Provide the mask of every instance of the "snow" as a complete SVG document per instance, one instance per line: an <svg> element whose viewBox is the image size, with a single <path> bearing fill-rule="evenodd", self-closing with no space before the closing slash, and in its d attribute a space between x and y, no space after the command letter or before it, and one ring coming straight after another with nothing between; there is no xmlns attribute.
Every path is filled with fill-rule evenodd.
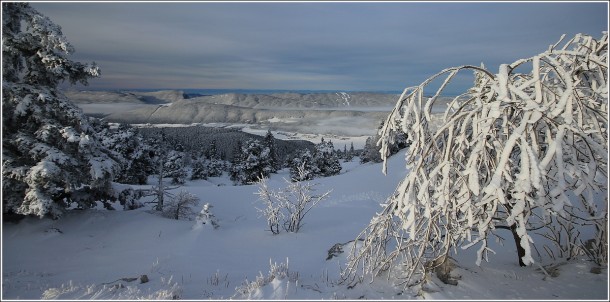
<svg viewBox="0 0 610 302"><path fill-rule="evenodd" d="M523 268L519 267L513 241L505 244L489 242L489 246L497 253L479 267L474 264L476 249L461 250L454 258L459 262L453 273L461 276L457 286L443 284L434 276L419 294L380 277L370 284L367 280L351 289L337 281L352 244L343 246L344 252L328 260L328 250L336 244L350 242L366 227L383 202L393 193L399 181L405 177L404 156L402 152L389 159L387 177L381 173L381 164L359 164L358 159L344 164L340 176L313 179L318 194L333 189L328 199L311 210L299 232L273 235L267 230L266 220L256 211L258 185L234 186L227 176L187 182L183 188L201 199L193 211L198 212L208 203L207 210L217 218L219 228L193 228L195 221L167 219L157 215L150 204L133 211L109 211L101 209L68 212L61 220L26 218L17 224L3 221L2 238L2 299L143 299L166 300L174 298L198 300L204 299L428 299L608 299L608 273L605 267L599 275L589 272L595 265L584 258L561 261L557 267L545 267L546 274L536 265ZM285 169L269 177L268 184L271 189L283 188L290 173ZM537 264L549 264L535 252L531 250ZM138 278L146 274L150 282L140 283ZM498 230L499 235L510 238L510 232ZM240 296L238 289L250 289Z"/></svg>

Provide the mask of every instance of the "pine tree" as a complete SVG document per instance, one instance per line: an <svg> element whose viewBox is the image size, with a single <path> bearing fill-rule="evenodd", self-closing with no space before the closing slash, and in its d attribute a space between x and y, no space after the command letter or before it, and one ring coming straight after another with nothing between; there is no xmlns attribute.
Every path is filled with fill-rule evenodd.
<svg viewBox="0 0 610 302"><path fill-rule="evenodd" d="M115 175L114 181L121 183L142 185L146 184L148 177L152 172L153 161L150 152L152 148L134 128L127 124L121 124L115 129L111 129L106 122L101 121L95 124L96 131L101 139L101 144L112 152L113 158L119 162L119 169Z"/></svg>
<svg viewBox="0 0 610 302"><path fill-rule="evenodd" d="M366 139L364 148L360 155L360 162L363 163L371 162L378 163L383 161L380 151L382 146L378 143L381 137L379 133L384 127L386 120L380 124L378 129L378 133ZM407 137L405 133L400 129L395 129L397 130L389 134L393 138L388 140L389 141L388 148L389 155L395 154L408 146ZM398 125L396 120L394 123Z"/></svg>
<svg viewBox="0 0 610 302"><path fill-rule="evenodd" d="M323 137L320 143L316 145L316 148L314 154L314 160L319 170L319 175L325 177L339 174L342 168L338 157L332 141L326 142Z"/></svg>
<svg viewBox="0 0 610 302"><path fill-rule="evenodd" d="M378 134L367 138L365 142L363 149L360 155L360 162L363 163L371 162L376 163L382 162L381 155L379 151L380 147L377 146L377 142L379 138Z"/></svg>
<svg viewBox="0 0 610 302"><path fill-rule="evenodd" d="M171 149L167 154L164 162L163 173L163 177L168 177L172 179L172 184L176 185L185 183L186 175L184 157L185 157L183 152L176 151Z"/></svg>
<svg viewBox="0 0 610 302"><path fill-rule="evenodd" d="M275 170L274 169L270 157L270 152L269 148L257 140L252 139L247 141L242 148L242 154L241 159L243 160L232 165L231 178L236 182L242 184L249 184L257 181L258 177L266 177Z"/></svg>
<svg viewBox="0 0 610 302"><path fill-rule="evenodd" d="M318 175L320 171L314 160L313 156L309 150L305 149L297 153L296 156L289 161L290 176L292 181L301 181L310 180L314 179L316 175Z"/></svg>
<svg viewBox="0 0 610 302"><path fill-rule="evenodd" d="M346 156L345 161L350 162L353 160L355 152L354 149L353 142L351 142L350 147L350 149L346 152Z"/></svg>
<svg viewBox="0 0 610 302"><path fill-rule="evenodd" d="M215 159L219 158L219 156L217 148L217 144L216 139L213 139L210 144L209 148L206 153L206 157L210 159Z"/></svg>
<svg viewBox="0 0 610 302"><path fill-rule="evenodd" d="M58 85L63 82L87 84L87 80L100 74L98 67L71 61L68 57L74 50L62 33L60 27L26 3L2 3L3 49L2 89L3 169L3 213L59 217L68 205L75 203L81 208L87 208L102 200L108 208L112 197L111 183L116 163L107 149L102 146L89 120L78 107L71 103L58 89Z"/></svg>
<svg viewBox="0 0 610 302"><path fill-rule="evenodd" d="M191 176L191 180L201 179L205 180L209 177L217 177L222 175L224 167L223 161L216 159L199 158L193 162Z"/></svg>
<svg viewBox="0 0 610 302"><path fill-rule="evenodd" d="M281 168L281 164L279 160L277 147L275 142L275 138L271 132L269 129L263 140L264 144L270 151L269 156L273 170L272 172L275 172Z"/></svg>

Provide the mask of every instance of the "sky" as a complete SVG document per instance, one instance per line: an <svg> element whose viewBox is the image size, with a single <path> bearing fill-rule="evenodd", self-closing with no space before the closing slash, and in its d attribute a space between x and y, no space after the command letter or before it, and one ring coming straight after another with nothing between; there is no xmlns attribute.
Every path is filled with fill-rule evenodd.
<svg viewBox="0 0 610 302"><path fill-rule="evenodd" d="M600 39L603 31L608 31L608 4L604 2L323 2L258 2L254 3L208 2L123 3L117 2L92 3L40 2L31 5L61 27L64 34L77 51L70 58L82 62L95 62L101 67L101 77L90 81L89 89L268 89L301 90L390 91L400 91L407 87L418 85L429 77L446 68L463 65L484 65L495 74L499 65L540 54L566 34L567 40L580 32ZM457 93L472 86L472 73L465 73L456 79L449 89Z"/></svg>

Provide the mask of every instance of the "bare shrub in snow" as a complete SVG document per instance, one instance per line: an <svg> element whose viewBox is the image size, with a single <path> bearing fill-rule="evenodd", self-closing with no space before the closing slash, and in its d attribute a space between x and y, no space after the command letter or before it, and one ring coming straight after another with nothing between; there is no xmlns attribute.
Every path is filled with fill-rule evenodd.
<svg viewBox="0 0 610 302"><path fill-rule="evenodd" d="M266 217L270 231L274 234L279 234L281 226L285 231L295 233L299 231L303 224L303 220L307 213L320 202L328 197L331 191L329 191L321 195L313 195L312 192L315 191L315 184L299 181L291 182L285 179L286 187L277 191L272 190L267 187L267 178L259 178L259 191L254 194L259 195L259 200L264 204L265 208L257 210ZM303 166L299 168L300 174L300 178L304 178L305 170Z"/></svg>
<svg viewBox="0 0 610 302"><path fill-rule="evenodd" d="M181 219L185 219L190 220L195 215L192 209L193 205L194 206L198 203L199 199L196 195L192 194L185 190L181 190L178 194L167 202L163 210L163 216L177 220Z"/></svg>
<svg viewBox="0 0 610 302"><path fill-rule="evenodd" d="M465 249L479 245L476 260L478 265L493 251L487 246L497 228L510 229L516 242L520 265L528 265L534 262L531 251L532 230L551 226L558 218L583 228L595 229L602 262L607 263L607 199L608 108L607 67L607 32L598 40L581 33L559 48L560 41L541 54L509 64L501 64L496 75L482 67L462 66L443 70L418 86L405 89L380 132L381 156L387 158L393 134L402 131L408 136L407 168L411 171L401 183L381 213L377 214L359 237L364 239L363 248L352 251L349 264L343 273L346 280L354 280L356 274L376 276L395 267L401 268L397 273L406 285L420 284L438 261L459 247ZM444 114L442 123L437 127L432 126L431 108L451 80L461 71L474 70L475 84L471 89L453 99ZM424 88L439 77L447 77L432 97L425 98ZM532 66L529 73L516 72Z"/></svg>

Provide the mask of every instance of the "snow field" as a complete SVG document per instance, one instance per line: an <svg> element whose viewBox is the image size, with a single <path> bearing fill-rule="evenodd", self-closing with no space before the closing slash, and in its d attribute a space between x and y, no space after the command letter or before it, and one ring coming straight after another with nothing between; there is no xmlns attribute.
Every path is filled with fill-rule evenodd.
<svg viewBox="0 0 610 302"><path fill-rule="evenodd" d="M269 262L285 263L288 258L290 271L298 273L302 293L297 296L326 298L332 295L332 288L325 288L323 293L307 289L310 284L319 284L323 278L330 285L337 280L340 264L334 259L326 261L328 249L338 242L353 240L361 228L365 226L378 208L379 192L391 192L398 177L383 177L378 165L359 165L356 161L346 164L351 173L315 180L319 194L333 188L329 199L324 201L305 218L303 227L299 233L283 233L274 236L266 230L266 220L256 212L257 185L233 186L227 179L213 178L209 181L190 181L182 188L201 198L196 213L206 201L212 205L211 212L219 219L219 229L205 228L192 231L193 221L178 221L161 217L152 211L152 204L133 211L110 211L104 210L74 211L57 221L26 218L17 225L5 224L3 229L4 277L3 296L10 299L40 299L48 288L62 289L54 297L64 299L91 298L91 286L96 285L94 292L102 290L101 284L123 278L147 274L151 281L144 284L122 282L126 286L137 287L140 291L137 297L153 294L168 285L169 277L180 285L182 299L230 298L245 280L253 281L260 272L269 272ZM289 177L286 169L279 174L272 174L268 186L275 188L284 185L283 177ZM125 296L104 292L97 295L102 298L117 298ZM352 184L343 184L347 175L360 178ZM39 280L24 287L28 277ZM368 198L369 192L375 192L375 200ZM62 232L46 232L54 227Z"/></svg>
<svg viewBox="0 0 610 302"><path fill-rule="evenodd" d="M389 159L388 176L381 174L381 164L358 164L357 159L344 165L342 175L313 179L319 194L332 189L329 199L323 201L306 216L301 232L273 235L267 230L266 221L256 210L258 185L233 186L227 176L187 182L182 188L199 197L201 202L193 210L198 213L202 205L208 202L220 225L215 231L211 226L193 230L194 221L166 219L155 213L151 204L133 211L109 211L101 209L71 212L59 220L27 218L17 224L5 223L3 227L3 299L143 299L166 300L174 298L193 299L418 299L607 299L607 268L600 274L591 273L592 263L582 259L567 261L557 267L558 277L546 277L536 264L522 269L517 264L514 244L508 231L498 233L506 239L503 246L495 242L489 245L497 253L479 267L474 264L476 248L459 252L455 257L459 264L452 274L460 276L458 286L444 284L434 276L423 290L406 290L381 276L371 283L367 280L351 289L337 282L352 244L343 245L343 252L328 260L328 251L334 244L353 241L380 208L379 204L394 191L399 181L405 177L404 157L401 152ZM286 169L272 175L268 183L271 190L285 186L283 177L289 177ZM270 274L270 263L284 269L285 276ZM150 282L140 284L138 280L129 282L119 279L139 277L146 274ZM246 289L246 294L239 294L237 288Z"/></svg>

